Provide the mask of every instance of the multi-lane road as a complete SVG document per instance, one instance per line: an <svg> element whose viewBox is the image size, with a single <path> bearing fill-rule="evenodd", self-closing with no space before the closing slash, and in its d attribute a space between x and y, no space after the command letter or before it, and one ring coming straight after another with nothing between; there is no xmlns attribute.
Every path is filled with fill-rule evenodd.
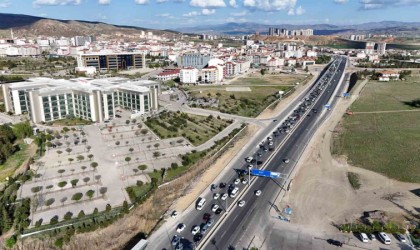
<svg viewBox="0 0 420 250"><path fill-rule="evenodd" d="M347 61L347 57L337 57L311 87L297 98L262 131L253 137L248 145L237 158L230 170L218 179L217 187L221 182L228 183L225 188L208 189L201 196L207 201L203 209L199 211L194 206L190 206L183 214L164 225L159 235L152 235L148 249L227 249L235 246L248 226L257 219L262 220L266 219L269 209L282 187L287 185L289 176L292 171L311 136L316 128L328 112L324 107L337 93L341 94L343 85L341 81ZM239 194L234 198L229 198L225 201L220 199L214 200L213 193L229 193L229 186L238 176L239 170L246 170L249 164L244 159L249 156L263 163L259 165L253 164L255 168L260 168L281 173L282 179L271 179L260 177L252 177L250 184L236 184L239 189ZM214 220L213 224L202 237L194 237L191 232L194 226L203 227L206 222L203 218L204 214L210 214ZM286 120L291 121L290 116L298 114L299 118L292 122L292 126L286 129L284 122ZM217 216L211 209L213 204L217 204L223 211ZM181 236L181 241L175 247L171 242L175 234ZM176 227L179 223L184 223L187 227L181 232L176 232ZM239 200L245 200L245 205L241 208L237 204ZM299 112L295 112L303 103L307 103ZM254 195L256 190L261 190L262 194L258 196ZM272 138L270 145L267 136ZM316 96L309 96L317 91ZM284 159L288 159L287 164Z"/></svg>

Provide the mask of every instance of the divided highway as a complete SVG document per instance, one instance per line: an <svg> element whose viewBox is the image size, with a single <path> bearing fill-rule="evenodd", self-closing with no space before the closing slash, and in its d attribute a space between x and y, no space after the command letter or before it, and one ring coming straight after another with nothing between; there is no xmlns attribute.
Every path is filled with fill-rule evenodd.
<svg viewBox="0 0 420 250"><path fill-rule="evenodd" d="M246 171L251 163L254 168L263 168L271 171L280 172L282 176L288 177L292 171L301 153L321 120L321 116L325 115L324 106L329 101L342 77L347 61L347 57L336 57L327 70L308 90L304 92L262 131L252 138L250 143L242 155L238 156L231 171L220 177L215 189L208 189L200 197L207 199L203 209L199 211L192 206L178 218L168 218L174 222L163 225L160 235L151 235L149 249L227 249L234 246L252 220L264 214L268 214L268 210L287 179L271 179L260 177L251 177L251 183L242 184L243 178L248 181L248 174L240 177L240 173ZM196 226L203 228L209 220L209 215L212 222L204 234L198 233L194 236L191 231ZM225 200L221 199L222 194L229 194L234 186L239 187L239 193L233 198L229 197ZM219 206L220 215L212 211L213 203ZM178 224L185 224L185 229L177 233L176 228ZM250 156L254 157L252 163L245 162L245 158ZM237 204L241 200L245 201L245 205L241 208ZM237 178L241 178L240 184L233 184ZM218 193L221 197L213 199L214 193ZM226 183L226 187L219 188L221 182ZM260 196L255 195L256 190L261 190ZM174 240L174 234L180 237Z"/></svg>

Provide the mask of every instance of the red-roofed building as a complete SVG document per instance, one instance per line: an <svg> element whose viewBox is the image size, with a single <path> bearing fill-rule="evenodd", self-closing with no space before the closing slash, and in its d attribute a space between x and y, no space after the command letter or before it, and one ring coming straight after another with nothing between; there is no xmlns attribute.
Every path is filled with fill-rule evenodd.
<svg viewBox="0 0 420 250"><path fill-rule="evenodd" d="M157 80L164 81L172 80L180 77L180 69L173 69L169 70L166 70L156 75Z"/></svg>

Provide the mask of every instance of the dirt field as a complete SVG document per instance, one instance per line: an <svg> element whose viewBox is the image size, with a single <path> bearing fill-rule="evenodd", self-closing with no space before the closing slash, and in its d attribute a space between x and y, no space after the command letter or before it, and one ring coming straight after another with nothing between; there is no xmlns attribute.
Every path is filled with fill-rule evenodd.
<svg viewBox="0 0 420 250"><path fill-rule="evenodd" d="M411 217L418 214L415 209L418 205L419 198L409 191L416 189L418 185L391 180L381 175L368 170L354 167L346 163L346 159L342 158L334 159L330 152L332 136L337 125L346 109L357 97L363 85L356 86L354 95L349 100L341 100L336 108L334 113L317 132L302 157L302 163L298 166L299 171L294 180L292 190L284 198L278 207L292 206L294 213L291 218L291 223L303 226L306 230L311 227L314 232L332 232L336 234L337 230L332 224L338 224L353 221L361 216L361 212L378 209L388 212L405 214ZM358 191L353 190L345 174L349 171L357 173L361 176L361 187ZM383 198L393 194L398 194L392 202Z"/></svg>

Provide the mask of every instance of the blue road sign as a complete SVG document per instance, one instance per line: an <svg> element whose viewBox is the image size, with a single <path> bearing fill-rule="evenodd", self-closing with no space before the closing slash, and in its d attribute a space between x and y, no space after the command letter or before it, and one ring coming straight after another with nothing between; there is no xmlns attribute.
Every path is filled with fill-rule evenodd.
<svg viewBox="0 0 420 250"><path fill-rule="evenodd" d="M280 173L276 172L269 171L265 170L253 169L251 171L251 175L263 177L275 178L279 178L280 177Z"/></svg>
<svg viewBox="0 0 420 250"><path fill-rule="evenodd" d="M349 97L350 95L350 93L346 92L347 93L343 93L343 97Z"/></svg>

